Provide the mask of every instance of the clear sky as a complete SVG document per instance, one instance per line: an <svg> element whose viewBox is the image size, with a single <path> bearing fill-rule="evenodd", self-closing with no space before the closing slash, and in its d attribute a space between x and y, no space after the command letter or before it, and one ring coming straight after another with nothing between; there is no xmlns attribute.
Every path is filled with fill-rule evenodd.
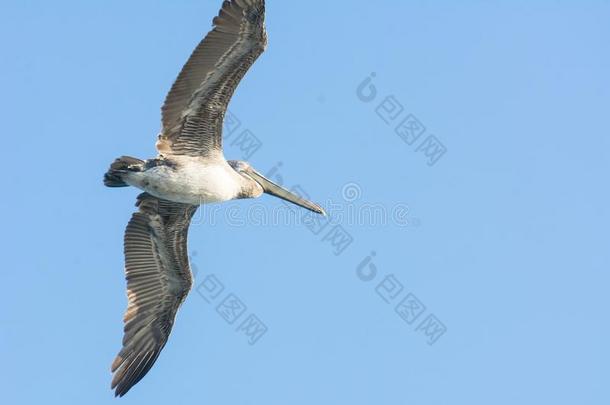
<svg viewBox="0 0 610 405"><path fill-rule="evenodd" d="M302 210L285 222L271 219L276 212L288 212L281 201L265 196L256 201L242 201L204 210L191 228L189 246L197 276L195 286L179 314L170 340L151 372L120 401L127 404L600 404L609 403L609 207L610 3L606 1L268 1L267 7L269 47L244 80L232 102L224 154L231 159L247 158L256 168L289 187L297 187L331 210L329 222L301 221ZM121 240L138 190L103 188L102 176L111 161L122 154L153 158L162 100L183 63L208 28L222 1L3 1L0 7L0 77L4 175L0 207L3 214L0 331L2 404L116 404L110 386L110 365L120 346L126 301Z"/></svg>

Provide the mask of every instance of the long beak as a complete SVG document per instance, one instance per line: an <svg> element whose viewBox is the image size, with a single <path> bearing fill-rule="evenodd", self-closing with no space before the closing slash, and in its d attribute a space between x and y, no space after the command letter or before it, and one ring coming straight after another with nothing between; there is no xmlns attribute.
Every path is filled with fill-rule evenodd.
<svg viewBox="0 0 610 405"><path fill-rule="evenodd" d="M322 207L293 193L274 183L253 169L247 173L257 182L261 185L265 193L272 195L307 209L322 215L326 216L326 213Z"/></svg>

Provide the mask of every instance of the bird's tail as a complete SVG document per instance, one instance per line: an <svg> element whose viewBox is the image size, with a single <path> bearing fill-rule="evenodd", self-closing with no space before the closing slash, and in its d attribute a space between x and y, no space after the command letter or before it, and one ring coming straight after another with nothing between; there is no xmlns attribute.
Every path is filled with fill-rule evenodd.
<svg viewBox="0 0 610 405"><path fill-rule="evenodd" d="M123 179L123 175L129 172L139 171L143 170L144 161L139 159L127 156L122 156L114 161L104 176L104 184L108 187L127 187L128 185Z"/></svg>

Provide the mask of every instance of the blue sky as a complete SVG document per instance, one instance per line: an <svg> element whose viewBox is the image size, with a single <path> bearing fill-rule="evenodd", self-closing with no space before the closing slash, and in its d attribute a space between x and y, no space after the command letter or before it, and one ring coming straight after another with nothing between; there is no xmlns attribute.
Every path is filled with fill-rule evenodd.
<svg viewBox="0 0 610 405"><path fill-rule="evenodd" d="M130 404L171 403L232 404L574 404L609 404L608 293L609 168L610 2L602 1L425 2L421 1L268 2L267 8L269 46L243 82L230 106L233 122L224 147L227 158L243 159L287 186L305 190L316 201L337 207L327 223L260 221L286 206L270 197L221 205L212 224L203 216L191 228L189 245L198 280L179 314L170 341L151 372L120 401ZM0 344L3 404L103 404L116 402L110 390L110 364L120 347L125 296L121 239L138 191L134 189L105 189L100 180L110 161L123 154L152 158L160 120L159 108L178 71L218 11L221 1L42 2L5 0L0 7L0 80L4 141L4 191L0 204L4 217ZM246 308L237 319L223 319L222 303L236 297ZM267 328L255 338L239 328L252 314ZM385 220L358 220L371 207L385 214Z"/></svg>

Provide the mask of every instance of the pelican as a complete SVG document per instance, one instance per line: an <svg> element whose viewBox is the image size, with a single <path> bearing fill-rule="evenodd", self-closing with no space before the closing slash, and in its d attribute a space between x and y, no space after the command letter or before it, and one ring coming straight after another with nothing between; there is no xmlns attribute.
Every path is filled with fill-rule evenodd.
<svg viewBox="0 0 610 405"><path fill-rule="evenodd" d="M135 187L145 191L137 197L137 210L132 216L126 228L124 239L125 271L127 283L128 306L124 316L124 333L122 347L111 366L113 376L111 387L117 396L123 396L148 373L167 342L177 311L193 285L187 252L187 235L190 222L199 205L260 196L265 192L325 216L322 207L288 191L266 178L245 161L225 160L222 148L222 126L227 107L234 91L246 72L264 50L267 43L264 0L225 0L218 15L212 22L213 28L196 48L184 66L166 97L162 110L162 128L156 144L158 157L146 160L124 156L115 160L103 178L107 187Z"/></svg>

